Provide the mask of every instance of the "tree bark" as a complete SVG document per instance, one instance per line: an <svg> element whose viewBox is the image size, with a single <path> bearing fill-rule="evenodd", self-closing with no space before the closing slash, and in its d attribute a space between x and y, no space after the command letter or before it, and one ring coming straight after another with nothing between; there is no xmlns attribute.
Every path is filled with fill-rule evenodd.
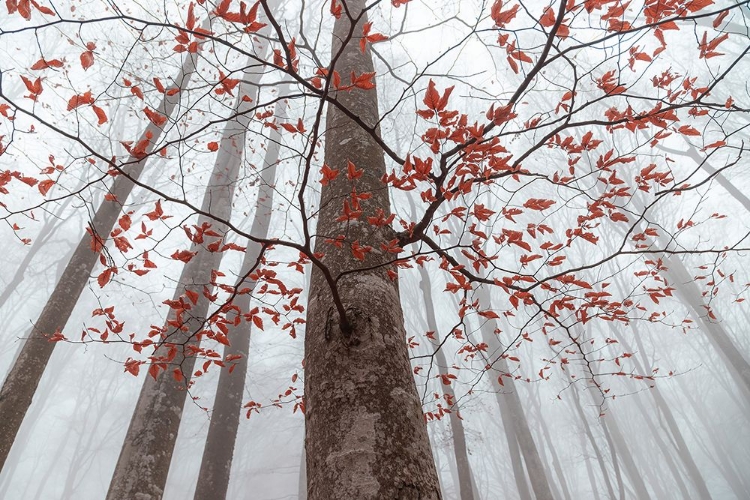
<svg viewBox="0 0 750 500"><path fill-rule="evenodd" d="M182 328L169 328L163 339L169 346L161 345L154 356L165 356L170 346L177 348L177 354L166 372L161 372L156 378L146 375L114 473L107 496L107 500L135 499L156 500L162 498L187 394L187 389L196 359L188 347L197 344L195 336L203 327L211 304L203 292L205 287L211 288L211 274L221 263L222 252L209 252L203 244L193 243L190 250L197 253L183 268L174 295L175 302L191 290L199 297L191 309L186 310ZM245 135L250 119L247 109L255 105L242 100L242 95L250 95L256 87L243 82L238 93L235 108L237 117L226 122L215 163L202 204L202 211L211 213L217 220L229 220L231 216L233 195L244 149ZM211 224L213 231L223 235L227 229L208 216L200 215L196 225ZM181 368L183 379L178 382L173 376L173 367ZM171 309L166 325L176 319L176 312Z"/></svg>
<svg viewBox="0 0 750 500"><path fill-rule="evenodd" d="M382 152L372 137L338 109L330 105L326 120L325 163L343 173L322 188L315 252L324 254L321 260L328 276L316 265L312 271L305 345L306 438L308 498L312 500L367 499L439 500L441 494L426 428L408 356L403 317L397 284L387 275L393 255L382 251L380 245L393 240L395 233L389 226L377 227L366 222L366 217L375 215L377 209L390 213L389 193L380 180L386 172ZM340 52L335 69L342 75L372 73L373 65L369 48L362 54L357 40L367 19L364 0L347 0L346 11L335 22L333 36L333 54ZM378 119L377 91L356 89L334 93L341 104L356 114L369 126L376 126ZM371 192L372 198L361 202L363 215L355 220L341 221L342 205L352 192L354 186L358 193ZM362 262L353 256L351 244L373 247ZM349 160L364 174L355 181L349 180L345 174ZM324 241L339 235L346 237L341 249ZM336 303L328 278L336 279L335 288L340 302ZM359 20L354 27L348 15Z"/></svg>
<svg viewBox="0 0 750 500"><path fill-rule="evenodd" d="M57 343L48 341L48 337L64 328L99 258L98 253L92 251L90 246L91 236L85 235L80 241L52 294L24 344L0 391L0 469L4 465L19 428L33 399L37 387ZM102 201L91 224L92 229L104 242L108 238L134 185L132 179L138 179L146 165L146 159L129 158L125 171L128 175L119 175L115 179L109 192L115 196L114 201ZM195 70L196 54L186 57L180 72L175 79L178 88L185 88ZM151 153L162 132L162 128L150 122L139 141L150 139L146 152ZM157 110L164 116L171 116L181 97L179 93L173 97L165 96Z"/></svg>

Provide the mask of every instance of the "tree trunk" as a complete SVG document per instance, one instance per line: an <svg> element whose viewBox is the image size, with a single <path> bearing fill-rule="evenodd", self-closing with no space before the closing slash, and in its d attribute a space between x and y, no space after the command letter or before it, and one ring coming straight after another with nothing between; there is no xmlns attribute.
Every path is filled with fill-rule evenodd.
<svg viewBox="0 0 750 500"><path fill-rule="evenodd" d="M453 409L449 415L449 421L452 433L454 448L454 455L458 476L458 487L460 500L474 500L473 479L469 460L463 423L459 417L457 409ZM430 331L438 332L431 284L428 272L424 267L419 267L421 280L420 286L424 297L428 327ZM444 351L439 346L434 352L439 373L442 375L446 374L447 363ZM451 387L443 385L443 391L453 400L454 394Z"/></svg>
<svg viewBox="0 0 750 500"><path fill-rule="evenodd" d="M403 315L397 285L386 273L393 255L381 251L380 246L393 239L395 233L389 226L377 227L366 223L366 217L375 215L377 209L390 213L389 193L380 180L386 172L382 152L371 136L337 108L329 106L326 122L325 161L331 168L341 170L342 174L322 188L315 252L324 253L321 260L328 276L318 266L314 267L311 281L305 347L306 438L308 498L312 500L366 499L440 499L440 490L427 432L407 352ZM341 53L335 69L343 75L373 72L370 50L360 52L358 38L367 19L364 0L350 0L345 3L349 14L360 20L354 27L345 12L335 21L333 37L333 54ZM377 91L356 89L333 93L341 104L356 114L370 127L378 122ZM363 214L358 220L340 221L343 201L351 195L353 186L359 193L370 192L373 198L361 202ZM353 257L351 247L354 242L372 248L363 262ZM354 182L346 177L347 160L353 162L364 174ZM333 238L344 234L345 241L341 248L325 243L325 238ZM334 286L340 302L336 303L328 278L338 279Z"/></svg>
<svg viewBox="0 0 750 500"><path fill-rule="evenodd" d="M196 359L188 347L196 344L195 336L204 326L210 304L203 292L205 287L211 288L211 274L221 263L222 252L209 252L203 244L193 243L190 251L198 253L184 266L174 294L175 302L192 290L198 298L192 309L186 310L183 328L170 328L163 338L169 346L161 345L154 356L165 356L170 346L178 348L177 353L166 372L161 372L156 378L146 375L107 495L107 500L136 499L140 498L155 500L162 498L187 394L187 389ZM203 200L202 210L210 213L219 220L230 220L235 185L241 163L246 131L250 121L247 111L253 105L242 100L242 95L250 95L256 87L243 82L238 93L235 108L236 118L226 122L215 163ZM205 223L212 224L212 230L223 235L226 229L211 218L201 215L196 224L200 227ZM178 367L182 372L183 379L179 382L173 376L173 367ZM175 310L171 309L166 325L176 319Z"/></svg>
<svg viewBox="0 0 750 500"><path fill-rule="evenodd" d="M615 493L604 458L603 454L597 443L594 435L581 404L579 392L574 384L573 387L573 401L580 421L583 426L585 434L589 443L592 447L596 456L598 465L600 469L610 500L615 500L618 498ZM613 466L617 468L616 459L613 453Z"/></svg>
<svg viewBox="0 0 750 500"><path fill-rule="evenodd" d="M504 386L500 386L499 377L491 376L491 381L500 406L504 426L508 424L507 419L511 421L515 436L523 457L534 494L537 500L552 500L553 497L542 460L532 434L513 378L509 377L502 377ZM498 354L502 353L504 349L494 332L496 327L496 320L490 320L481 325L482 340L489 346L488 352ZM490 293L483 288L478 288L476 296L485 307L491 307L491 300ZM506 360L500 357L494 365L501 373L510 373ZM502 412L504 403L506 412Z"/></svg>
<svg viewBox="0 0 750 500"><path fill-rule="evenodd" d="M613 414L609 414L601 417L603 423L607 428L617 451L622 460L625 469L635 490L636 496L639 500L650 500L651 497L647 489L644 481L622 433Z"/></svg>
<svg viewBox="0 0 750 500"><path fill-rule="evenodd" d="M542 435L549 449L553 467L560 482L563 498L566 500L571 500L571 496L559 456L556 450L548 428L545 422L539 391L532 386L531 391L534 397L529 399L532 403L531 407L535 409L538 415L538 419L542 431Z"/></svg>
<svg viewBox="0 0 750 500"><path fill-rule="evenodd" d="M711 500L711 496L701 472L694 460L670 407L658 387L654 386L649 391L654 400L657 409L663 416L678 452L679 457L696 489L697 497L703 500ZM631 325L643 363L643 366L636 357L632 357L636 370L645 375L647 374L646 369L650 369L643 344L640 339L641 335L634 321ZM634 352L624 337L617 336L625 349L630 352ZM674 477L678 483L682 481L681 477ZM617 334L617 330L611 327L612 334ZM650 385L649 381L644 378L645 385Z"/></svg>
<svg viewBox="0 0 750 500"><path fill-rule="evenodd" d="M49 336L64 328L100 256L91 250L91 236L85 235L81 240L65 270L19 354L0 391L0 469L4 464L19 428L32 401L37 387L57 343L47 341ZM122 205L127 199L134 186L132 179L136 179L141 175L147 159L130 158L124 170L128 175L120 175L115 178L110 193L114 195L114 201L102 201L91 224L93 230L103 241L108 238L120 214ZM195 70L196 54L187 57L175 81L178 88L185 88ZM163 130L150 122L139 141L150 139L146 152L151 153ZM171 116L179 101L181 93L171 97L165 96L157 110L164 116Z"/></svg>
<svg viewBox="0 0 750 500"><path fill-rule="evenodd" d="M227 494L234 450L241 415L243 391L247 374L251 335L251 325L244 321L235 326L229 325L228 338L231 344L224 349L224 355L240 355L231 374L228 369L222 369L220 373L214 405L201 463L194 500L224 500ZM260 185L250 234L263 239L267 238L274 202L274 180L276 176L276 166L279 156L281 134L277 131L273 131L269 140L262 172ZM257 282L246 277L256 268L263 250L261 244L249 241L241 268L242 281L237 285L237 289L243 289L248 291L235 298L234 303L243 313L249 311L253 291ZM285 123L285 103L282 99L276 106L275 118Z"/></svg>
<svg viewBox="0 0 750 500"><path fill-rule="evenodd" d="M706 313L706 303L695 281L681 260L671 256L666 263L668 269L665 274L670 279L670 283L675 286L677 293L690 308L691 314L713 345L736 375L735 379L739 385L745 389L745 398L750 392L750 365L736 347L730 336L718 320L711 320Z"/></svg>

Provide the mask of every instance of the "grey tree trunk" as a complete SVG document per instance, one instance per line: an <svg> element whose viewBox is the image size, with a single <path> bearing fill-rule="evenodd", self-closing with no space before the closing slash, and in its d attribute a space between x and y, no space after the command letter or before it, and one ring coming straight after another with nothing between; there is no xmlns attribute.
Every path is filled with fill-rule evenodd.
<svg viewBox="0 0 750 500"><path fill-rule="evenodd" d="M48 337L64 328L99 258L98 253L90 250L90 235L84 235L19 354L0 391L0 469L4 465L19 428L33 399L37 387L57 343L47 341ZM127 175L119 175L115 179L109 192L115 196L115 201L102 201L90 225L97 236L106 241L116 222L122 208L134 186L132 179L138 179L146 165L146 159L129 158L125 171ZM174 80L179 88L186 88L195 70L196 53L186 57L180 72ZM162 132L161 128L150 122L138 142L150 138L146 152L151 153ZM180 97L179 93L172 97L166 95L157 109L164 116L170 116L178 105Z"/></svg>
<svg viewBox="0 0 750 500"><path fill-rule="evenodd" d="M326 122L325 163L342 173L322 189L315 251L325 254L321 259L326 271L315 265L311 280L305 341L306 452L307 456L308 498L312 500L439 499L441 494L426 428L408 357L403 317L397 284L386 274L393 255L382 252L379 246L393 240L395 233L390 227L375 227L366 222L366 217L375 215L377 209L390 213L388 193L380 180L386 172L382 152L372 137L337 108L329 106ZM367 19L364 0L350 0L346 2L349 14L360 21L354 26L345 12L335 21L333 36L333 54L340 52L335 69L344 75L373 72L373 65L369 48L364 54L359 49L358 38ZM356 89L333 93L337 100L369 126L375 126L378 120L377 91ZM354 186L358 193L369 192L373 198L361 202L363 214L358 220L340 221L343 201L349 198ZM372 248L363 262L353 257L351 246L354 242ZM355 181L349 180L345 174L348 160L365 173ZM324 240L345 235L345 242L340 249ZM329 278L336 279L335 288L341 303L336 305Z"/></svg>
<svg viewBox="0 0 750 500"><path fill-rule="evenodd" d="M231 374L228 369L222 369L220 373L214 405L201 463L194 500L223 500L227 494L237 433L241 416L243 391L247 374L251 335L251 325L247 322L242 322L235 326L230 324L228 336L230 343L224 350L224 355L240 355ZM274 202L276 167L279 158L281 134L277 131L273 131L268 142L250 234L262 239L267 238ZM257 282L246 277L257 267L263 248L259 243L249 241L247 247L241 268L242 281L236 287L248 291L234 299L234 304L243 312L249 311L252 294ZM276 106L275 116L284 122L286 104L282 99Z"/></svg>
<svg viewBox="0 0 750 500"><path fill-rule="evenodd" d="M552 460L552 464L560 483L560 487L562 491L563 498L566 500L571 500L571 496L559 456L556 450L548 428L545 422L539 391L532 387L531 391L534 397L529 399L532 403L531 408L535 410L538 417L544 440L549 448L550 455Z"/></svg>
<svg viewBox="0 0 750 500"><path fill-rule="evenodd" d="M454 448L454 455L458 477L457 487L461 500L474 500L474 482L470 465L463 422L459 417L457 410L452 410L448 417L452 433ZM419 267L421 280L420 286L423 293L426 311L426 315L429 331L439 332L435 314L431 283L427 270L423 267ZM434 352L436 359L438 370L441 375L445 375L448 366L444 351L438 347ZM454 394L450 386L443 386L443 392L453 398Z"/></svg>
<svg viewBox="0 0 750 500"><path fill-rule="evenodd" d="M729 335L720 322L707 317L706 312L707 305L693 277L682 262L677 258L672 257L667 260L668 269L665 274L670 279L670 283L675 286L677 293L685 304L689 306L691 314L706 335L710 342L720 354L732 371L736 374L735 379L739 385L745 389L745 398L750 392L750 365L737 348Z"/></svg>
<svg viewBox="0 0 750 500"><path fill-rule="evenodd" d="M694 460L670 407L658 387L654 385L649 392L654 400L657 409L662 415L676 446L679 457L696 489L697 497L703 500L711 500L711 496L702 474ZM637 370L641 373L646 374L645 368L650 370L639 330L635 323L631 325L643 363L643 366L635 356L631 358ZM618 337L624 348L630 352L634 352L623 335ZM681 477L675 477L676 481L681 482ZM617 333L613 327L611 330L613 334ZM644 378L644 382L648 385L649 381Z"/></svg>
<svg viewBox="0 0 750 500"><path fill-rule="evenodd" d="M509 425L514 431L515 437L522 453L533 491L537 500L552 500L553 497L542 460L532 434L514 381L512 377L503 377L503 386L501 386L497 377L491 376L491 380L500 408L504 426ZM504 349L494 332L496 328L496 320L489 320L481 326L482 339L489 347L487 352L500 354ZM491 298L489 292L483 288L478 288L476 296L483 305L487 307L491 306ZM510 373L507 363L502 357L493 365L502 373ZM505 412L502 411L505 404Z"/></svg>
<svg viewBox="0 0 750 500"><path fill-rule="evenodd" d="M583 410L580 400L580 394L574 384L573 397L573 402L581 423L583 425L584 431L589 443L592 447L596 456L598 465L602 474L603 479L605 483L609 500L615 500L618 498L615 494L603 454L596 440L586 415ZM616 458L613 453L613 458L616 462ZM617 463L612 464L617 468ZM622 494L619 498L622 498Z"/></svg>
<svg viewBox="0 0 750 500"><path fill-rule="evenodd" d="M651 497L647 489L641 473L638 469L629 448L613 414L608 414L602 417L602 422L607 428L618 454L621 459L629 479L635 490L636 497L640 500L650 500Z"/></svg>
<svg viewBox="0 0 750 500"><path fill-rule="evenodd" d="M188 348L196 343L194 335L203 328L210 304L203 292L205 286L211 288L211 272L221 264L222 252L209 252L201 243L192 243L191 250L196 255L184 266L175 291L174 300L178 300L190 290L199 297L190 310L186 311L182 329L169 328L164 339L169 345L162 344L157 350L155 356L165 356L170 347L177 348L177 353L169 369L155 378L146 375L107 495L108 500L136 499L141 498L155 500L162 498L186 397L196 358ZM230 220L233 196L244 149L245 135L250 120L249 113L244 113L255 104L242 101L242 95L250 95L256 87L243 82L238 93L235 108L237 117L226 122L214 167L202 202L202 211L211 213L217 220ZM223 235L227 229L208 216L200 215L196 225L211 224L213 231ZM171 371L176 366L182 370L183 379L177 382ZM166 325L177 318L171 309Z"/></svg>

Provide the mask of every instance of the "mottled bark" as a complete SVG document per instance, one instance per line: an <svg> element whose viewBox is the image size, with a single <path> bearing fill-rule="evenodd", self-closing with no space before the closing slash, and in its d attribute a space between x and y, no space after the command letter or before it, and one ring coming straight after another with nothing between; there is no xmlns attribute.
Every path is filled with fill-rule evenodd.
<svg viewBox="0 0 750 500"><path fill-rule="evenodd" d="M221 370L211 419L202 458L196 490L194 496L194 500L223 500L227 494L236 439L241 413L243 393L248 367L251 333L251 324L244 321L236 325L230 325L228 335L230 343L224 350L224 355L241 356L236 362L236 366L231 373L226 369ZM276 166L279 156L281 133L274 131L269 139L262 172L258 196L256 201L253 221L250 232L252 236L262 239L267 238L274 201ZM257 282L247 276L257 267L263 248L259 243L249 241L246 250L241 268L241 276L247 277L236 286L247 292L235 298L234 303L243 313L249 311L253 291ZM276 106L275 116L281 122L285 122L285 101L280 101Z"/></svg>
<svg viewBox="0 0 750 500"><path fill-rule="evenodd" d="M156 378L146 375L107 495L108 500L136 499L155 500L162 498L187 393L186 389L192 375L196 357L190 354L189 345L195 344L195 334L203 328L210 304L203 292L205 286L211 289L211 272L220 266L222 252L210 252L205 248L205 244L193 243L190 250L197 254L184 266L175 291L174 300L179 300L189 289L198 295L197 303L184 313L182 330L169 327L164 340L177 348L177 354L168 370L159 374ZM233 195L244 148L245 135L250 119L245 111L255 104L242 101L241 96L251 94L257 87L243 83L238 93L235 108L239 115L226 123L213 170L207 186L201 210L210 213L218 220L230 220ZM201 215L196 224L210 223L213 231L224 235L226 228L210 217ZM175 367L181 368L184 379L177 381L172 375ZM161 345L154 356L165 356L169 346ZM171 309L166 325L175 320L175 311Z"/></svg>
<svg viewBox="0 0 750 500"><path fill-rule="evenodd" d="M326 120L325 163L343 173L322 189L315 250L324 254L322 261L333 279L345 313L343 322L336 305L330 283L320 268L314 267L310 287L305 347L306 439L308 496L311 500L440 499L440 490L425 424L408 357L402 311L397 286L387 273L393 255L384 253L380 247L395 237L391 227L376 227L368 223L366 217L374 215L378 208L390 213L389 193L379 179L386 173L382 152L370 135L330 104ZM335 68L342 75L373 72L371 53L360 51L358 40L366 17L364 0L350 0L346 2L348 13L360 19L355 27L345 12L335 23L333 37L333 54L340 52ZM370 127L378 121L377 91L354 89L335 93L337 99ZM356 220L339 221L344 200L351 195L353 186L358 193L371 192L372 198L361 202L363 215ZM363 262L353 257L351 246L354 242L372 248ZM352 182L345 176L348 160L365 173ZM341 249L324 241L340 235L346 238Z"/></svg>
<svg viewBox="0 0 750 500"><path fill-rule="evenodd" d="M48 337L64 328L99 258L98 253L92 251L90 246L91 238L88 234L83 236L41 314L31 331L0 391L0 469L4 464L19 428L32 401L37 387L57 343L47 341ZM120 175L115 178L110 191L115 201L102 201L91 223L92 230L104 241L108 238L120 214L122 206L126 201L134 186L132 179L137 179L145 167L146 159L129 158L124 169L128 176ZM186 87L195 70L196 55L190 55L185 60L180 72L174 80L179 88ZM162 134L162 129L150 122L139 141L151 138L146 151L150 153ZM172 97L166 96L157 109L163 116L171 116L181 97L179 93Z"/></svg>
<svg viewBox="0 0 750 500"><path fill-rule="evenodd" d="M449 421L452 433L454 455L458 478L457 488L460 500L474 500L473 478L469 459L463 422L458 414L458 410L454 408L449 415ZM424 267L419 267L421 280L420 285L423 295L425 304L427 321L429 330L439 332L436 319L431 285L428 272ZM437 348L434 352L439 374L443 375L447 374L448 365L442 348ZM451 399L455 398L451 386L443 386L443 390Z"/></svg>

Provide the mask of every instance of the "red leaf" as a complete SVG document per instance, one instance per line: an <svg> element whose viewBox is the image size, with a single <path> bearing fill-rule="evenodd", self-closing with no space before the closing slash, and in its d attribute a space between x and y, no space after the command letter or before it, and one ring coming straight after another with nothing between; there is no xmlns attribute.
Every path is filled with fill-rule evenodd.
<svg viewBox="0 0 750 500"><path fill-rule="evenodd" d="M83 94L75 95L70 98L67 105L67 110L70 111L82 105L87 104L91 104L94 102L94 98L92 96L91 91L88 91Z"/></svg>
<svg viewBox="0 0 750 500"><path fill-rule="evenodd" d="M102 288L110 281L112 274L112 268L107 267L99 276L98 275L97 281L100 287L101 288Z"/></svg>
<svg viewBox="0 0 750 500"><path fill-rule="evenodd" d="M339 170L335 170L330 168L327 164L324 164L320 171L324 175L320 181L321 185L326 186L330 181L334 180L338 176Z"/></svg>
<svg viewBox="0 0 750 500"><path fill-rule="evenodd" d="M45 196L49 190L55 183L55 181L51 180L47 180L41 181L37 186L40 192L43 196Z"/></svg>
<svg viewBox="0 0 750 500"><path fill-rule="evenodd" d="M549 208L556 203L552 200L541 199L537 199L531 198L525 202L523 206L528 209L537 210L541 211Z"/></svg>
<svg viewBox="0 0 750 500"><path fill-rule="evenodd" d="M50 60L48 61L43 58L34 63L30 68L32 70L40 70L45 69L50 67L59 68L63 67L63 62L57 59Z"/></svg>
<svg viewBox="0 0 750 500"><path fill-rule="evenodd" d="M356 166L350 161L348 161L347 168L347 179L352 180L360 178L363 174L363 170L356 170Z"/></svg>
<svg viewBox="0 0 750 500"><path fill-rule="evenodd" d="M186 263L190 262L197 252L193 252L186 250L179 251L175 251L171 256L173 259L182 261Z"/></svg>
<svg viewBox="0 0 750 500"><path fill-rule="evenodd" d="M218 142L212 141L207 144L207 148L210 149L208 150L214 152L218 150L219 148L219 146Z"/></svg>
<svg viewBox="0 0 750 500"><path fill-rule="evenodd" d="M360 88L365 90L369 90L375 88L375 83L371 80L375 76L375 72L371 72L363 73L357 77L352 71L351 78L351 84L355 87Z"/></svg>
<svg viewBox="0 0 750 500"><path fill-rule="evenodd" d="M95 105L92 105L92 109L93 109L98 119L98 125L102 125L108 121L108 118L106 114L103 109Z"/></svg>
<svg viewBox="0 0 750 500"><path fill-rule="evenodd" d="M92 51L84 51L80 56L80 58L81 64L84 70L86 70L94 64L94 55Z"/></svg>
<svg viewBox="0 0 750 500"><path fill-rule="evenodd" d="M135 376L138 376L139 372L140 366L142 362L131 358L127 358L129 359L124 363L125 371L130 373Z"/></svg>
<svg viewBox="0 0 750 500"><path fill-rule="evenodd" d="M255 326L262 331L264 330L263 325L262 319L258 316L256 315L252 317L252 320Z"/></svg>
<svg viewBox="0 0 750 500"><path fill-rule="evenodd" d="M146 115L149 119L155 125L160 127L165 124L168 118L151 109L147 107L143 109L143 110Z"/></svg>
<svg viewBox="0 0 750 500"><path fill-rule="evenodd" d="M699 136L701 135L699 131L692 127L688 125L684 125L680 127L679 126L678 132L682 133L683 135L690 136Z"/></svg>
<svg viewBox="0 0 750 500"><path fill-rule="evenodd" d="M36 95L43 93L43 88L41 82L41 78L36 78L33 82L24 76L20 76L25 85L27 89L31 94Z"/></svg>
<svg viewBox="0 0 750 500"><path fill-rule="evenodd" d="M36 1L32 0L31 0L31 4L41 13L47 15L55 15L55 12L51 9L47 7L43 6L40 6Z"/></svg>

